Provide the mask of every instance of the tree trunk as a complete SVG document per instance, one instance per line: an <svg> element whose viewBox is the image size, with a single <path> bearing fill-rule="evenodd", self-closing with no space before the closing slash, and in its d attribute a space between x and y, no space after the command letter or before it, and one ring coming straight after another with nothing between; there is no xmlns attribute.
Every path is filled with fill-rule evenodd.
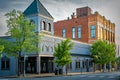
<svg viewBox="0 0 120 80"><path fill-rule="evenodd" d="M21 64L21 52L19 52L18 61L18 76L20 76L21 72L20 70L21 66L20 68Z"/></svg>
<svg viewBox="0 0 120 80"><path fill-rule="evenodd" d="M67 74L67 64L66 66L66 76Z"/></svg>
<svg viewBox="0 0 120 80"><path fill-rule="evenodd" d="M102 64L100 64L100 73L102 70Z"/></svg>
<svg viewBox="0 0 120 80"><path fill-rule="evenodd" d="M104 73L106 70L106 64L104 64Z"/></svg>

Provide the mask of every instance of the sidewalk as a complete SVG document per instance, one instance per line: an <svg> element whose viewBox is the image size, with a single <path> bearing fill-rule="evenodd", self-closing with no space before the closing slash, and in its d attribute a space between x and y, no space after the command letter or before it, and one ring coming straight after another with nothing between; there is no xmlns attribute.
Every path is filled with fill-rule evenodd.
<svg viewBox="0 0 120 80"><path fill-rule="evenodd" d="M59 76L69 76L82 74L90 74L103 73L99 71L95 71L97 72L81 72L83 73L79 72L75 72L67 73L68 74L66 75L66 73L65 73L61 75L55 75L55 73L50 73L38 74L26 74L25 78L26 76L26 78L37 77L52 77ZM20 76L23 77L25 76Z"/></svg>
<svg viewBox="0 0 120 80"><path fill-rule="evenodd" d="M26 74L25 78L26 76L26 78L33 77L51 77L58 76L69 76L82 74L90 74L103 73L99 71L95 71L97 72L73 72L67 73L68 74L66 75L66 73L62 74L63 75L55 75L55 73L51 73L39 74ZM23 76L22 75L22 77L23 77Z"/></svg>
<svg viewBox="0 0 120 80"><path fill-rule="evenodd" d="M59 76L69 76L83 74L90 74L103 73L99 71L95 71L97 72L81 72L83 73L79 72L75 72L67 73L68 74L66 75L66 73L65 73L61 75L55 75L55 73L51 73L37 74L27 74L26 73L25 78L33 78L46 77L52 77ZM1 78L17 78L19 77L17 76L8 76L4 77L0 77ZM23 78L24 77L21 73L21 76L19 78Z"/></svg>

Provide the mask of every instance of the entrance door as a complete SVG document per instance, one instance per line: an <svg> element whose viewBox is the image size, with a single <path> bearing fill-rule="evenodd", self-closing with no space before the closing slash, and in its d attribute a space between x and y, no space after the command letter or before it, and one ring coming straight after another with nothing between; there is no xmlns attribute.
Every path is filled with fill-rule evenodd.
<svg viewBox="0 0 120 80"><path fill-rule="evenodd" d="M47 61L43 60L41 62L41 72L43 73L47 73L48 72L47 65L48 67Z"/></svg>
<svg viewBox="0 0 120 80"><path fill-rule="evenodd" d="M53 71L53 61L52 63L53 57L41 57L41 73L52 73Z"/></svg>
<svg viewBox="0 0 120 80"><path fill-rule="evenodd" d="M36 57L28 57L28 60L26 60L26 72L29 73L36 73Z"/></svg>

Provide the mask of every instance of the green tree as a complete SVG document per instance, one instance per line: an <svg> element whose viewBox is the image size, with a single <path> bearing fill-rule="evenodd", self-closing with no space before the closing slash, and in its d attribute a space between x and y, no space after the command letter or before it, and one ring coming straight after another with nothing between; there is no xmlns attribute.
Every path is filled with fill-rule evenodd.
<svg viewBox="0 0 120 80"><path fill-rule="evenodd" d="M63 41L62 41L58 44L59 45L55 47L55 50L53 56L54 54L55 60L54 60L56 64L57 62L57 65L62 67L63 69L63 65L64 66L68 64L72 61L71 58L72 58L70 52L70 51L73 47L74 44L69 40L71 39L67 39Z"/></svg>
<svg viewBox="0 0 120 80"><path fill-rule="evenodd" d="M119 56L116 60L119 71L120 69L120 58Z"/></svg>
<svg viewBox="0 0 120 80"><path fill-rule="evenodd" d="M0 45L0 57L3 55L1 54L4 49L4 46L2 45Z"/></svg>
<svg viewBox="0 0 120 80"><path fill-rule="evenodd" d="M110 62L113 63L115 62L115 53L116 55L115 49L115 45L113 44L109 44L108 42L99 40L95 42L91 47L91 55L95 63L98 64L102 65L110 63Z"/></svg>
<svg viewBox="0 0 120 80"><path fill-rule="evenodd" d="M38 46L39 38L38 34L35 33L35 24L29 20L25 18L21 11L13 10L10 12L5 14L6 17L8 18L7 23L8 30L7 34L11 36L12 40L8 40L8 43L4 43L8 46L5 46L6 50L5 51L8 55L12 55L12 56L14 55L18 57L18 77L20 74L20 64L21 54L22 52L27 53L36 53L38 50Z"/></svg>

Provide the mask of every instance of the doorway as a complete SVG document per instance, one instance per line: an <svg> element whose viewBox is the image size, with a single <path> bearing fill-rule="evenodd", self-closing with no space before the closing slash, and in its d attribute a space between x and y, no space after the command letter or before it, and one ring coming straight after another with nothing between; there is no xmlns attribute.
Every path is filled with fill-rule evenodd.
<svg viewBox="0 0 120 80"><path fill-rule="evenodd" d="M53 63L53 59L55 58L51 57L41 57L41 73L52 73L54 68Z"/></svg>
<svg viewBox="0 0 120 80"><path fill-rule="evenodd" d="M36 57L28 57L26 61L26 73L36 73Z"/></svg>

